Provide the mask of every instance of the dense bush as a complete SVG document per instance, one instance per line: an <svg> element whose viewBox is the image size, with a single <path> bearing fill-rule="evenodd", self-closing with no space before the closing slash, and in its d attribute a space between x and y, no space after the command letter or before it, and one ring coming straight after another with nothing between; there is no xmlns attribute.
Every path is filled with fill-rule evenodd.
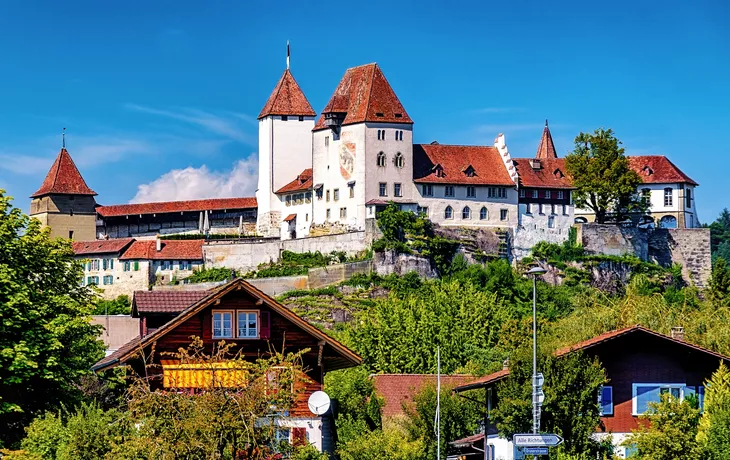
<svg viewBox="0 0 730 460"><path fill-rule="evenodd" d="M193 283L214 282L225 281L238 276L238 273L234 270L227 268L221 267L195 270L192 275L185 279L189 283Z"/></svg>
<svg viewBox="0 0 730 460"><path fill-rule="evenodd" d="M107 300L99 299L92 314L95 315L118 315L122 314L127 315L131 313L131 299L126 295L121 295L113 300Z"/></svg>

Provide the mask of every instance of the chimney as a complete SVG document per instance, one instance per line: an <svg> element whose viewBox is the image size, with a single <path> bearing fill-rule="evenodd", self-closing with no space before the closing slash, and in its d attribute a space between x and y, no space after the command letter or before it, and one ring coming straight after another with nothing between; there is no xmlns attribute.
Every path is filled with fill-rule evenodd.
<svg viewBox="0 0 730 460"><path fill-rule="evenodd" d="M156 235L156 251L159 252L161 251L162 247L162 242L160 238L160 234Z"/></svg>
<svg viewBox="0 0 730 460"><path fill-rule="evenodd" d="M672 327L671 332L671 338L680 341L684 341L684 328L682 327Z"/></svg>

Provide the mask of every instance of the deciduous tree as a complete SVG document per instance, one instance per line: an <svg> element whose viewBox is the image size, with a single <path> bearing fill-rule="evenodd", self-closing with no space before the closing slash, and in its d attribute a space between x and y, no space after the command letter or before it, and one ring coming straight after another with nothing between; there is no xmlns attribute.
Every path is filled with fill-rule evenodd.
<svg viewBox="0 0 730 460"><path fill-rule="evenodd" d="M83 273L81 265L74 260L74 254L69 240L51 238L48 230L43 228L38 220L30 218L11 205L11 199L0 189L0 426L4 427L0 435L0 440L10 444L18 440L24 426L37 414L74 398L78 393L75 386L81 376L90 373L90 366L103 356L103 344L97 339L100 329L89 322L94 303L92 291L81 285Z"/></svg>
<svg viewBox="0 0 730 460"><path fill-rule="evenodd" d="M567 172L573 179L574 191L572 192L576 207L592 209L597 223L604 223L612 219L619 222L629 213L642 213L648 208L648 201L638 193L637 188L642 182L638 174L631 169L623 148L611 129L598 128L592 133L580 133L575 139L575 148L565 159Z"/></svg>

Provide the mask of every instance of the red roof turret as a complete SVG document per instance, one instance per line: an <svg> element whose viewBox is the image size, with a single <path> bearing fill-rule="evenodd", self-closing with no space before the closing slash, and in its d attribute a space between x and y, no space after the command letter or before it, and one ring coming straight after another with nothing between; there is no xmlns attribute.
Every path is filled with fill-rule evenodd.
<svg viewBox="0 0 730 460"><path fill-rule="evenodd" d="M258 119L271 115L302 116L315 116L316 114L303 92L288 69L287 69L281 77L259 115Z"/></svg>
<svg viewBox="0 0 730 460"><path fill-rule="evenodd" d="M541 139L536 154L536 158L541 159L553 159L558 158L551 134L549 129L547 119L545 125Z"/></svg>
<svg viewBox="0 0 730 460"><path fill-rule="evenodd" d="M94 196L98 194L88 187L68 152L64 146L61 150L41 186L30 198L34 198L52 194L79 195L87 195Z"/></svg>

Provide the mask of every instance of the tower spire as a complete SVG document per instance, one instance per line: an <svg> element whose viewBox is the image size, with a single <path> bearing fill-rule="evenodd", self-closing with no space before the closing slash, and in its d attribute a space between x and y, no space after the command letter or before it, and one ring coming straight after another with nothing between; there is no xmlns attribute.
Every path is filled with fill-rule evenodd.
<svg viewBox="0 0 730 460"><path fill-rule="evenodd" d="M66 148L65 139L65 134L66 128L64 127L62 131L62 148L64 149Z"/></svg>
<svg viewBox="0 0 730 460"><path fill-rule="evenodd" d="M287 40L287 50L286 65L286 69L289 70L290 68L290 47L289 40Z"/></svg>
<svg viewBox="0 0 730 460"><path fill-rule="evenodd" d="M551 134L550 130L548 126L548 121L546 118L545 125L541 139L536 154L536 158L541 159L547 159L558 158L558 157Z"/></svg>

